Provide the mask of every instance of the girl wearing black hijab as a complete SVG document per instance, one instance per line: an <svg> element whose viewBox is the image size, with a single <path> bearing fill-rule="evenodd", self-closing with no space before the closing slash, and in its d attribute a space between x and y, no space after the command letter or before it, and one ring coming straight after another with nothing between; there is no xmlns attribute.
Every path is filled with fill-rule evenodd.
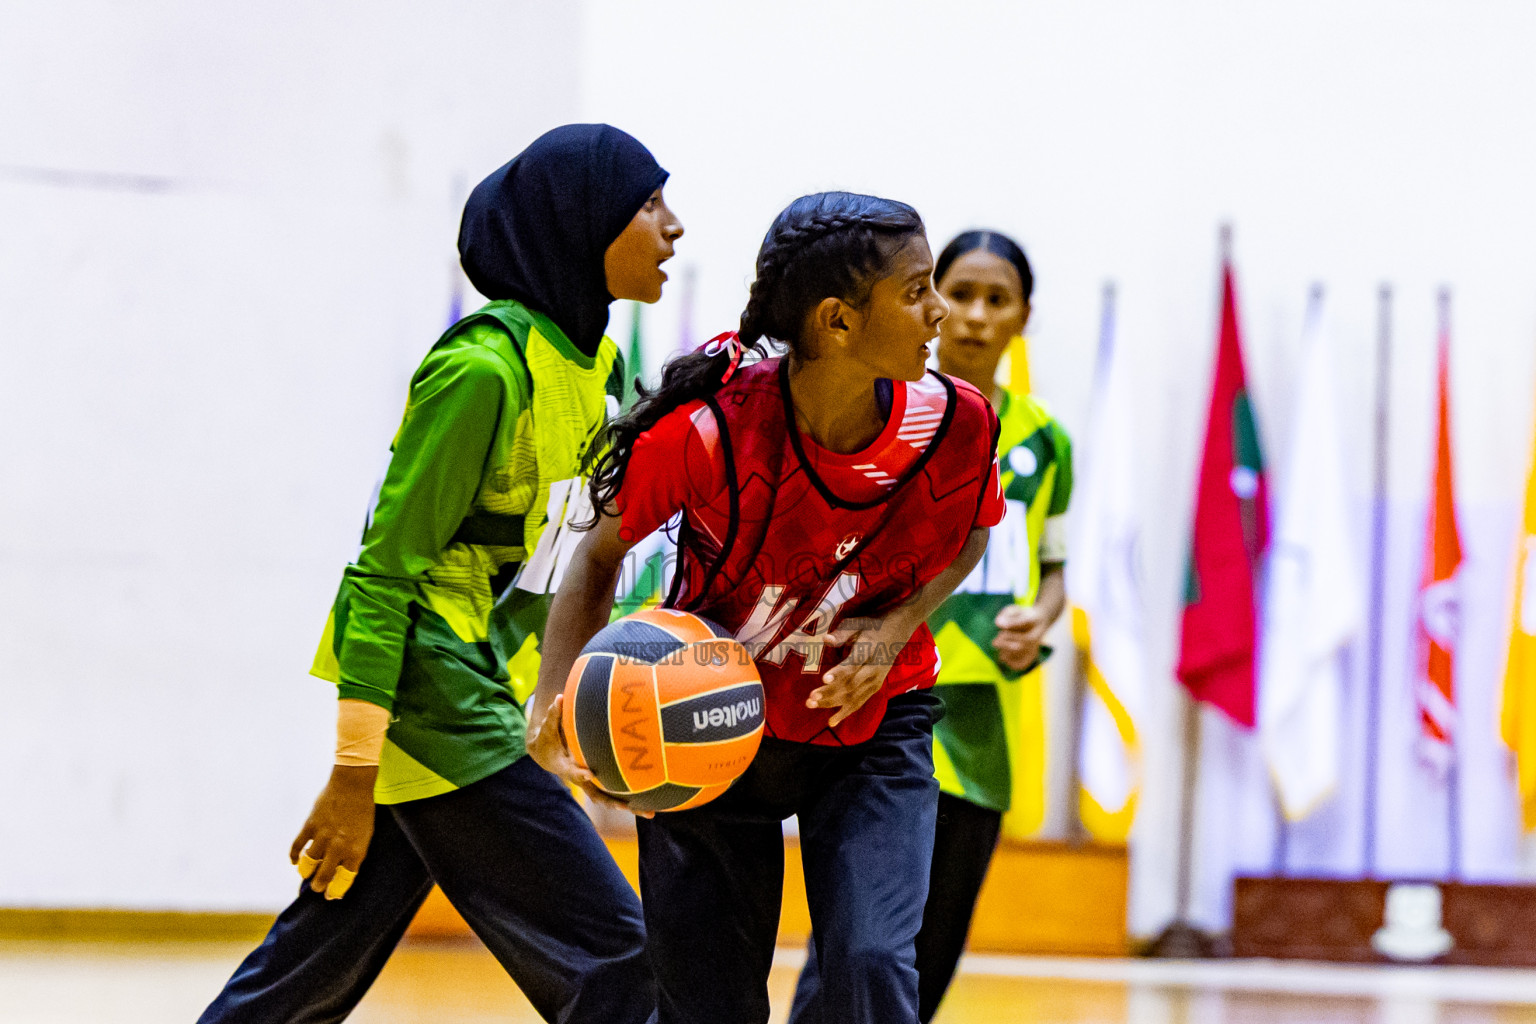
<svg viewBox="0 0 1536 1024"><path fill-rule="evenodd" d="M624 375L616 345L603 335L614 298L656 302L667 274L660 269L683 230L661 196L667 174L638 141L607 125L567 125L548 132L478 185L465 206L459 241L462 266L489 304L450 327L412 378L406 410L355 562L346 568L312 672L338 685L338 743L332 775L290 851L306 883L205 1013L202 1022L339 1022L358 1004L435 881L546 1020L613 1023L653 1021L656 1004L638 901L585 815L562 784L526 756L523 702L535 686L544 616L561 574L570 523L586 516L582 460L623 393Z"/></svg>

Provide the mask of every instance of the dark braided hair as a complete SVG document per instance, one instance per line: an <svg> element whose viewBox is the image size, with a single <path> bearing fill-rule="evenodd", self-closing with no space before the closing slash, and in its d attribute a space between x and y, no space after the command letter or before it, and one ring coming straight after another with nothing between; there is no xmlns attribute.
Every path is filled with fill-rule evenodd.
<svg viewBox="0 0 1536 1024"><path fill-rule="evenodd" d="M826 192L800 197L783 210L771 224L757 255L755 276L738 332L743 349L759 359L767 355L767 342L781 342L800 358L810 358L801 335L806 318L825 298L834 297L858 307L865 303L875 282L887 273L895 254L913 237L924 233L924 224L915 209L897 201L846 192ZM610 511L623 482L627 459L637 438L674 409L718 391L732 355L727 350L711 354L702 349L668 361L657 389L638 388L639 399L627 413L611 421L595 450L601 452L592 468L590 486L593 509Z"/></svg>

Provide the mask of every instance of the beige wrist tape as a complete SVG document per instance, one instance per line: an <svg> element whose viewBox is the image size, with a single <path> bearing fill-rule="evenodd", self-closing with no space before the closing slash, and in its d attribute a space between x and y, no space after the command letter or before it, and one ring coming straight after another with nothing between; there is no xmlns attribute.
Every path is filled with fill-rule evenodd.
<svg viewBox="0 0 1536 1024"><path fill-rule="evenodd" d="M334 763L343 766L378 766L391 715L388 710L366 701L354 699L338 700L337 744Z"/></svg>

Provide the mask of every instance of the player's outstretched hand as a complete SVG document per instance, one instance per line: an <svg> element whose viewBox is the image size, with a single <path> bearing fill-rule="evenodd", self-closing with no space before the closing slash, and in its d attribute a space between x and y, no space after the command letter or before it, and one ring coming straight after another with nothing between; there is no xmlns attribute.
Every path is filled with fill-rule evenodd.
<svg viewBox="0 0 1536 1024"><path fill-rule="evenodd" d="M526 744L529 755L543 768L569 784L578 787L596 803L628 811L643 817L653 817L651 812L634 811L623 801L599 788L592 773L578 764L571 752L564 734L562 713L564 694L557 694L542 714L530 715Z"/></svg>
<svg viewBox="0 0 1536 1024"><path fill-rule="evenodd" d="M994 643L1000 663L1010 671L1023 672L1037 660L1050 622L1040 607L1011 604L1004 607L995 618L994 623L998 630Z"/></svg>
<svg viewBox="0 0 1536 1024"><path fill-rule="evenodd" d="M374 825L374 787L378 766L355 766L335 765L306 822L290 847L290 860L310 883L310 888L330 899L341 899L350 887L367 853Z"/></svg>
<svg viewBox="0 0 1536 1024"><path fill-rule="evenodd" d="M823 676L822 684L808 695L806 705L810 708L837 708L829 720L829 725L835 727L855 712L879 691L897 656L911 638L917 626L909 617L897 611L874 623L845 623L844 627L827 635L826 644L829 648L853 644L847 657Z"/></svg>

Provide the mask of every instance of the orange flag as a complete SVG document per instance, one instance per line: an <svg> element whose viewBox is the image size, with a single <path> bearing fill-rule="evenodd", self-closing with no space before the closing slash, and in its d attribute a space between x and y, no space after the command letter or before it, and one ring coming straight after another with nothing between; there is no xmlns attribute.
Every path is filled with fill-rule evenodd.
<svg viewBox="0 0 1536 1024"><path fill-rule="evenodd" d="M1420 719L1422 749L1427 759L1438 767L1448 767L1452 758L1456 712L1454 657L1461 621L1461 603L1458 571L1464 558L1456 519L1449 407L1449 294L1441 292L1438 358L1436 454L1431 499L1426 525L1425 549L1418 606L1418 672L1416 696Z"/></svg>

